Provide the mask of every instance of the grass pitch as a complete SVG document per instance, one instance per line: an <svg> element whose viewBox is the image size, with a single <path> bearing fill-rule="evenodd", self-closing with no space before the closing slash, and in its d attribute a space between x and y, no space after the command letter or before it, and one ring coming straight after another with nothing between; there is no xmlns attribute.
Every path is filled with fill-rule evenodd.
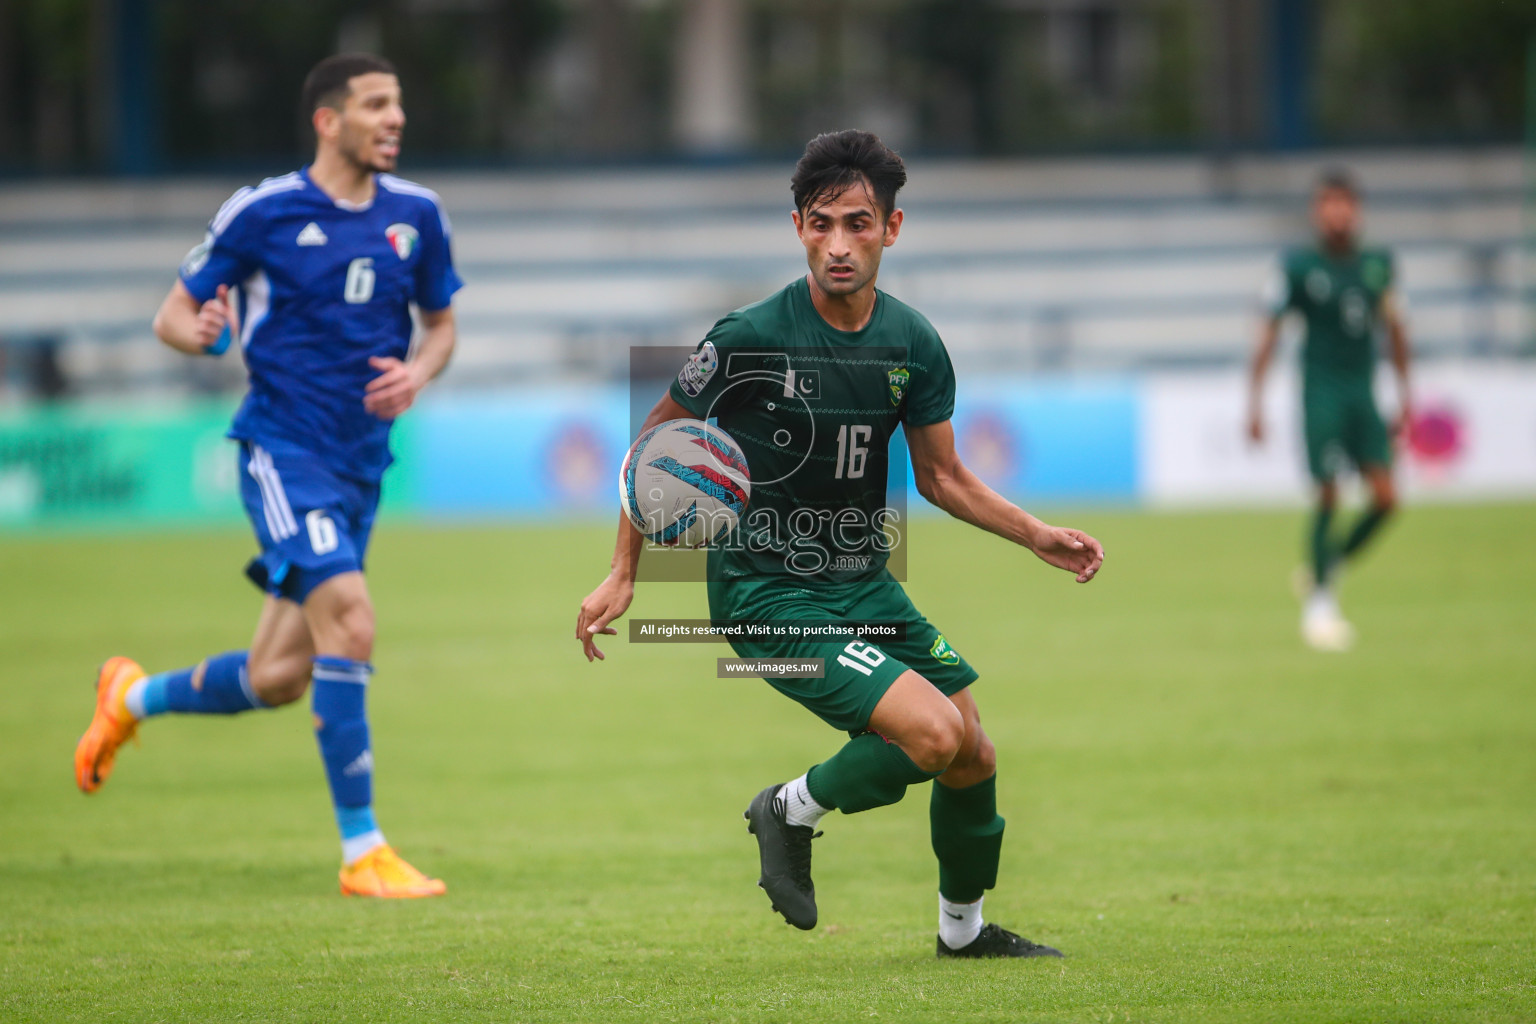
<svg viewBox="0 0 1536 1024"><path fill-rule="evenodd" d="M761 683L712 679L717 647L609 643L606 664L586 665L570 635L578 601L604 572L612 529L380 529L370 570L381 620L372 708L380 822L405 855L450 882L446 899L380 904L336 894L337 843L306 710L150 722L96 797L73 790L70 752L89 715L91 671L109 653L129 653L156 670L246 643L258 600L237 574L252 545L244 534L0 541L0 1019L87 1021L923 1021L1536 1020L1536 507L1410 508L1345 584L1345 605L1361 636L1352 654L1323 656L1301 648L1287 579L1301 548L1299 515L1091 513L1060 518L1100 535L1110 554L1102 578L1084 588L996 540L945 520L914 527L910 593L984 675L975 692L1001 757L1000 800L1009 825L1000 886L987 898L988 917L1068 952L1066 961L958 963L933 959L935 869L927 846L926 793L873 813L829 818L815 857L822 926L810 934L787 929L757 890L755 847L739 817L751 794L833 752L841 737ZM704 615L702 586L642 587L636 615Z"/></svg>

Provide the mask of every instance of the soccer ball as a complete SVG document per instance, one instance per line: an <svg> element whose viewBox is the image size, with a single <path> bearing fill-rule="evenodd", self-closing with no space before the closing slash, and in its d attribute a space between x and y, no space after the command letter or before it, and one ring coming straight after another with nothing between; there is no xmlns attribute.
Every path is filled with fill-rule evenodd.
<svg viewBox="0 0 1536 1024"><path fill-rule="evenodd" d="M734 529L749 502L751 485L747 464L738 444L725 432L700 420L683 418L662 423L643 433L626 452L619 478L620 506L633 525L651 542L696 548L722 539Z"/></svg>

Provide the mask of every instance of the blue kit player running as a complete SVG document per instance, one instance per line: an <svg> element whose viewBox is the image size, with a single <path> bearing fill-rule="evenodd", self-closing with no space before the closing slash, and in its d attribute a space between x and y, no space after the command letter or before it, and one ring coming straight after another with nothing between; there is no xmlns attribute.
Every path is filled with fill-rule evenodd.
<svg viewBox="0 0 1536 1024"><path fill-rule="evenodd" d="M318 139L315 161L306 168L239 191L221 208L155 317L155 332L167 345L190 354L217 352L227 329L240 340L251 384L228 435L238 441L241 495L262 551L246 571L267 595L250 649L213 655L188 668L148 676L129 658L112 657L99 672L95 715L75 754L77 784L88 794L103 785L121 745L144 719L167 713L232 714L293 703L310 688L318 742L343 840L342 892L383 898L441 895L446 886L414 869L387 845L371 811L373 762L365 707L376 620L362 570L383 474L390 461L390 424L447 363L457 335L450 300L461 284L452 265L448 220L435 193L393 176L405 120L397 74L387 61L370 55L340 55L320 62L304 83L303 100ZM424 331L412 355L412 304L418 308Z"/></svg>

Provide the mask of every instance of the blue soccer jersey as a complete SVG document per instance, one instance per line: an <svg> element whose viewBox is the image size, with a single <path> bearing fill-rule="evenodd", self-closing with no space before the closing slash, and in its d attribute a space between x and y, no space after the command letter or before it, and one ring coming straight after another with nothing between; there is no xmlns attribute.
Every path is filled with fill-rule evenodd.
<svg viewBox="0 0 1536 1024"><path fill-rule="evenodd" d="M238 288L241 344L251 386L231 426L230 437L249 442L299 446L337 474L376 482L391 460L388 442L390 424L364 410L365 385L380 373L369 365L370 356L407 357L412 330L410 303L430 312L445 309L461 284L452 264L449 220L435 192L391 175L379 174L374 199L361 207L332 199L310 180L307 168L237 191L213 218L203 243L190 253L179 272L185 287L200 303L214 297L220 284Z"/></svg>

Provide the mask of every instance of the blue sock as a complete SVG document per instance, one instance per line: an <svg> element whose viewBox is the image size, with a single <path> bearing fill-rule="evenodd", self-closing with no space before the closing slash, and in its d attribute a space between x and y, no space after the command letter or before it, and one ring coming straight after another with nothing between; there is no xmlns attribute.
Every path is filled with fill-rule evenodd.
<svg viewBox="0 0 1536 1024"><path fill-rule="evenodd" d="M150 676L133 684L125 698L130 712L140 719L169 712L199 714L232 714L265 707L250 686L247 674L247 651L235 651L210 657L202 665L201 679L194 685L198 670L197 666Z"/></svg>
<svg viewBox="0 0 1536 1024"><path fill-rule="evenodd" d="M326 772L342 840L344 860L350 863L384 840L371 812L373 763L365 707L366 689L373 669L368 663L332 656L317 656L314 660L312 698L319 748Z"/></svg>

